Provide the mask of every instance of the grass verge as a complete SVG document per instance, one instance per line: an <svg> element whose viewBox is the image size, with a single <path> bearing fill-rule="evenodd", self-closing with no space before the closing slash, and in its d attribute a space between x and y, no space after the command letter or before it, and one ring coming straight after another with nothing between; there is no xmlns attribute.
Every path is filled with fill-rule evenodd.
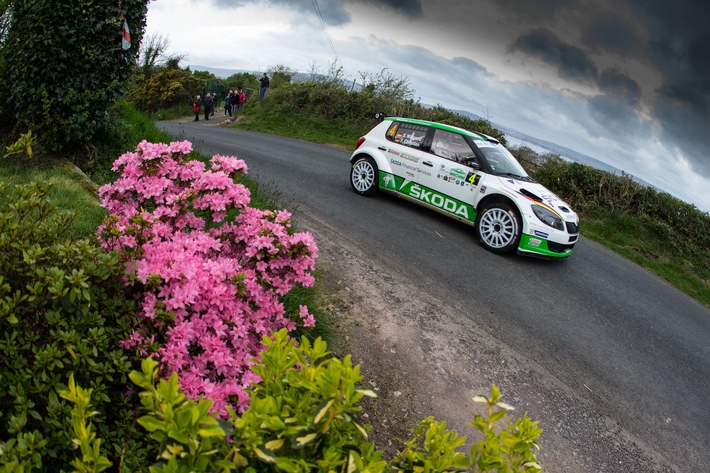
<svg viewBox="0 0 710 473"><path fill-rule="evenodd" d="M284 113L274 110L261 107L255 107L250 111L240 116L244 117L230 127L255 131L304 140L311 142L333 146L349 151L353 150L359 137L365 133L362 129L350 128L326 119L305 117Z"/></svg>
<svg viewBox="0 0 710 473"><path fill-rule="evenodd" d="M646 225L641 218L617 213L609 214L595 214L581 215L582 223L582 235L608 248L650 271L701 303L710 307L710 275L705 268L699 267L693 262L681 257L673 249L672 244L655 236L655 232Z"/></svg>

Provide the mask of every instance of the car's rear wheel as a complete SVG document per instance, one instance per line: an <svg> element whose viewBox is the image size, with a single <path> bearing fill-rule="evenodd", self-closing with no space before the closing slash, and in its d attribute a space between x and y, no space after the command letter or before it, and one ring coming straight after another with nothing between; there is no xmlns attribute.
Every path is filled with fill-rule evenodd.
<svg viewBox="0 0 710 473"><path fill-rule="evenodd" d="M356 159L351 167L350 180L352 187L357 194L364 195L372 195L376 193L378 189L378 169L373 159L367 156L363 156Z"/></svg>
<svg viewBox="0 0 710 473"><path fill-rule="evenodd" d="M484 248L492 252L501 254L506 253L510 253L516 250L519 244L521 236L521 221L520 216L517 210L508 204L500 202L496 202L486 206L480 213L476 222L476 232L480 242Z"/></svg>

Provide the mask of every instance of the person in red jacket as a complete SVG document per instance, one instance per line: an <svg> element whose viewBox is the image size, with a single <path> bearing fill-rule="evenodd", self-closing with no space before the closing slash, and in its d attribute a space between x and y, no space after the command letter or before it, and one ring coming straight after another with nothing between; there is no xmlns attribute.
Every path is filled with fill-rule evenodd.
<svg viewBox="0 0 710 473"><path fill-rule="evenodd" d="M238 108L240 111L246 101L246 95L241 87L239 90L238 97L239 95L239 103Z"/></svg>
<svg viewBox="0 0 710 473"><path fill-rule="evenodd" d="M199 121L199 115L201 110L202 102L201 96L198 94L196 97L195 101L193 103L193 111L195 114L195 119L192 121Z"/></svg>

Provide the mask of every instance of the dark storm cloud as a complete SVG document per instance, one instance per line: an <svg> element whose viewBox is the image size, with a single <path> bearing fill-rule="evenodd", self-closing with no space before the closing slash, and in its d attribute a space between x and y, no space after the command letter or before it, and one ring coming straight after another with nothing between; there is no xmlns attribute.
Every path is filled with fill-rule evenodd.
<svg viewBox="0 0 710 473"><path fill-rule="evenodd" d="M352 18L342 5L349 3L371 4L377 6L383 6L410 17L419 17L422 13L421 0L316 0L213 0L217 6L231 8L241 7L251 3L258 4L275 5L293 10L309 16L320 14L327 26L340 26L349 23Z"/></svg>
<svg viewBox="0 0 710 473"><path fill-rule="evenodd" d="M562 8L574 6L578 0L498 0L497 3L501 9L510 15L523 19L525 22L534 23L554 17Z"/></svg>
<svg viewBox="0 0 710 473"><path fill-rule="evenodd" d="M672 2L655 0L628 0L638 18L646 25L649 37L646 52L652 60L663 73L663 84L660 89L662 96L685 104L702 115L707 115L710 108L710 33L707 28L710 23L710 2L694 0L676 0Z"/></svg>
<svg viewBox="0 0 710 473"><path fill-rule="evenodd" d="M607 94L631 103L637 103L641 94L641 90L637 82L627 75L616 70L609 70L599 71L582 48L564 43L550 31L539 29L518 37L511 47L512 50L537 58L556 68L558 75L562 78L577 82L581 82L597 86L602 93Z"/></svg>
<svg viewBox="0 0 710 473"><path fill-rule="evenodd" d="M633 106L629 104L606 95L598 95L587 99L587 105L593 119L598 123L603 125L604 133L622 133L626 135L636 135L641 129L641 125L636 114Z"/></svg>
<svg viewBox="0 0 710 473"><path fill-rule="evenodd" d="M592 83L596 82L598 75L597 67L588 59L584 51L578 47L569 45L563 42L549 30L538 29L521 36L513 43L512 50L521 52L530 56L536 57L557 68L558 73L560 77L576 81L583 81Z"/></svg>
<svg viewBox="0 0 710 473"><path fill-rule="evenodd" d="M662 125L664 140L676 144L696 172L710 177L710 135L707 131L710 127L710 33L708 29L710 22L710 2L693 0L676 0L672 2L656 0L628 0L634 13L646 27L649 37L645 50L648 57L663 74L662 83L657 92L659 98L654 105L653 113Z"/></svg>
<svg viewBox="0 0 710 473"><path fill-rule="evenodd" d="M597 84L601 91L614 97L624 99L631 103L637 103L641 95L641 90L638 84L632 79L626 75L612 70L606 70L600 74Z"/></svg>
<svg viewBox="0 0 710 473"><path fill-rule="evenodd" d="M422 6L420 0L370 0L371 3L377 5L383 5L413 18L422 15Z"/></svg>
<svg viewBox="0 0 710 473"><path fill-rule="evenodd" d="M643 32L637 21L609 12L601 12L593 15L588 25L582 25L581 39L583 47L596 51L610 51L625 56L638 56L642 51L644 43L642 38Z"/></svg>

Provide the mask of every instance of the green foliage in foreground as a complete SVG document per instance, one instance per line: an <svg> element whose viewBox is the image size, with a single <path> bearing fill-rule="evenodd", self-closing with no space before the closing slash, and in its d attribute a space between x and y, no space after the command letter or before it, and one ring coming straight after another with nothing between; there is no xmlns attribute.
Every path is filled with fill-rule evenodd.
<svg viewBox="0 0 710 473"><path fill-rule="evenodd" d="M69 421L70 404L58 396L72 372L80 384L94 390L97 410L103 413L95 425L107 448L107 455L133 467L142 463L145 450L132 422L132 400L125 393L129 374L135 363L118 344L131 333L131 315L137 310L133 299L125 297L121 279L125 270L116 254L108 254L91 239L76 239L70 235L72 214L56 209L47 199L48 185L40 182L12 187L3 182L0 186L0 336L0 439L0 466L15 462L41 471L67 469L71 460L71 425Z"/></svg>
<svg viewBox="0 0 710 473"><path fill-rule="evenodd" d="M143 35L148 0L103 0L58 2L51 0L36 0L30 1L12 0L7 3L6 35L0 43L0 94L8 105L0 111L0 119L14 125L16 132L34 131L44 146L53 151L78 149L90 143L98 132L108 121L107 111L124 90L125 82L135 65L135 53ZM132 47L125 51L121 47L121 30L124 18L128 21L132 38Z"/></svg>
<svg viewBox="0 0 710 473"><path fill-rule="evenodd" d="M513 408L500 401L500 391L494 385L490 397L478 396L473 399L486 404L486 415L476 415L471 425L483 437L472 445L468 456L459 449L467 440L430 417L422 421L396 457L388 462L367 438L370 427L359 422L357 402L364 396L376 396L369 390L358 386L362 380L358 366L352 366L349 356L341 360L330 356L323 341L317 338L312 344L305 338L298 344L283 330L263 339L267 347L253 369L263 380L251 388L249 409L239 416L232 412L230 421L216 419L209 411L210 399L188 400L180 390L176 375L158 381L156 361L144 359L141 372L131 372L131 380L139 387L143 414L137 421L149 434L150 440L159 445L159 454L150 469L151 473L168 472L244 471L249 472L352 472L357 471L414 473L454 471L468 469L474 472L535 472L541 470L534 453L538 448L535 441L542 431L526 415L512 422L507 413ZM73 387L73 379L60 395L77 403L72 411L75 444L81 447L81 456L76 458L74 465L78 471L100 471L109 464L99 451L100 441L94 437L86 406L90 393ZM496 423L506 420L508 426L499 429Z"/></svg>

